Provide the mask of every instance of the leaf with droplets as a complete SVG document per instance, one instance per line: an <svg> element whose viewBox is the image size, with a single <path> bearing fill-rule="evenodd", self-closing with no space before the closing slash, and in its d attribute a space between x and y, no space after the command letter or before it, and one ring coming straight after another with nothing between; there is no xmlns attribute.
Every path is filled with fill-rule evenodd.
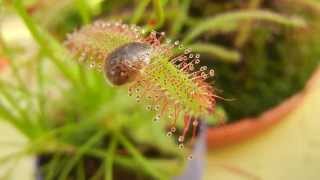
<svg viewBox="0 0 320 180"><path fill-rule="evenodd" d="M146 109L155 113L153 121L158 122L162 119L171 122L168 136L172 136L176 131L175 127L178 120L183 119L185 123L182 136L183 140L179 142L182 147L190 125L193 129L193 138L198 125L197 120L204 118L213 112L215 108L215 97L213 88L205 80L214 76L214 70L210 70L205 66L199 66L200 60L200 54L194 54L190 48L184 49L182 54L175 55L177 49L183 50L183 47L178 40L171 43L171 40L165 38L164 33L160 33L153 31L149 34L145 34L144 30L136 26L130 26L117 22L110 22L98 21L92 25L88 25L70 35L66 42L67 46L76 57L80 58L80 61L89 64L100 64L107 79L114 85L120 86L128 84L129 88L129 96L134 96L137 102L143 101L146 105Z"/></svg>

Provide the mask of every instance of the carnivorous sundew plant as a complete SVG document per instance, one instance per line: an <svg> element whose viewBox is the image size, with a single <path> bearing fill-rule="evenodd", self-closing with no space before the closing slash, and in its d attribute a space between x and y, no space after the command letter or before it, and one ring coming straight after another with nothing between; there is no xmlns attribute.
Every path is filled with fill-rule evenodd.
<svg viewBox="0 0 320 180"><path fill-rule="evenodd" d="M77 58L79 62L87 64L91 68L103 72L108 82L115 86L127 86L129 95L135 97L137 102L143 100L146 104L146 109L155 112L154 123L162 119L171 121L167 136L172 136L176 131L176 124L179 119L183 119L184 123L184 127L182 133L178 138L179 148L183 148L187 132L192 128L192 136L191 143L193 142L200 119L204 118L215 110L215 96L213 87L205 81L214 76L214 70L200 65L200 54L194 53L189 48L185 48L177 41L173 42L165 36L164 32L160 33L154 31L148 32L144 29L134 25L129 25L118 22L97 21L91 25L87 25L69 35L65 43L72 53Z"/></svg>

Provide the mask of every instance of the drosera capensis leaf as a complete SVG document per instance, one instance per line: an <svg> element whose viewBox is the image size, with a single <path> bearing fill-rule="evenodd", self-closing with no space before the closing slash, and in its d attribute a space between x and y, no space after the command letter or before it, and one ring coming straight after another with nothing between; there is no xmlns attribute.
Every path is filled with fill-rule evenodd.
<svg viewBox="0 0 320 180"><path fill-rule="evenodd" d="M206 19L195 25L195 27L187 33L183 41L185 43L189 43L195 38L203 33L207 31L214 32L225 31L229 31L233 30L238 29L238 25L245 20L261 20L279 24L291 27L305 27L306 23L303 18L295 17L289 17L276 13L266 10L240 10L238 11L228 12Z"/></svg>
<svg viewBox="0 0 320 180"><path fill-rule="evenodd" d="M137 102L144 101L147 110L155 112L154 122L158 122L161 118L171 122L167 136L172 136L176 131L176 124L181 118L184 122L184 127L181 134L178 139L179 147L183 148L187 133L192 126L192 141L194 140L200 119L204 119L215 111L215 98L214 89L206 80L214 76L215 71L205 66L200 66L200 54L192 52L191 48L185 48L177 41L173 42L169 39L165 37L165 32L160 33L153 31L146 33L145 29L139 27L134 25L127 25L120 22L97 21L91 25L87 25L69 35L65 43L73 55L82 63L87 64L90 68L95 69L104 73L107 80L114 86L127 86L129 95L135 97ZM178 48L183 53L177 54L175 53Z"/></svg>
<svg viewBox="0 0 320 180"><path fill-rule="evenodd" d="M133 42L141 41L142 39L141 35L139 34L136 26L131 26L125 25L120 22L109 22L97 21L90 25L86 25L80 29L80 30L68 35L67 40L65 43L67 47L78 59L81 62L89 63L89 66L92 68L102 69L103 63L106 57L116 48L128 43Z"/></svg>

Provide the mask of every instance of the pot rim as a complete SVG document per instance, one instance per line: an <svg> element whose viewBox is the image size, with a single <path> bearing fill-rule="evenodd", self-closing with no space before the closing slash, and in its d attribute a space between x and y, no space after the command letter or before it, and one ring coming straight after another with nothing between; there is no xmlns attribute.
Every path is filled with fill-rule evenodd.
<svg viewBox="0 0 320 180"><path fill-rule="evenodd" d="M308 93L316 80L320 79L320 67L317 67L313 74L307 82L303 90L286 99L281 103L262 113L256 117L249 117L241 119L234 123L222 125L218 127L207 127L207 143L208 149L218 148L233 144L239 143L253 137L269 128L278 123L286 116L294 110L303 102L304 98Z"/></svg>

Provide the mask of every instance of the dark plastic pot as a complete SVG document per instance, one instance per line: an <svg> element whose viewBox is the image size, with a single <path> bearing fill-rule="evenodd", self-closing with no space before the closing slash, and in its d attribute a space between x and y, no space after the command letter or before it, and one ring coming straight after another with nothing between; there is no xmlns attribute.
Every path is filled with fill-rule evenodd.
<svg viewBox="0 0 320 180"><path fill-rule="evenodd" d="M201 132L197 139L196 143L195 143L193 151L192 150L193 159L189 161L189 162L186 166L186 168L180 176L172 178L174 179L172 180L201 180L203 176L203 169L205 160L206 148L206 127L202 125L200 130ZM36 175L36 179L39 180L43 180L42 176L38 171ZM36 167L40 168L40 162L38 158L36 161Z"/></svg>
<svg viewBox="0 0 320 180"><path fill-rule="evenodd" d="M197 139L197 141L194 147L193 152L193 159L189 161L189 163L186 168L182 175L178 177L174 178L174 180L199 180L203 179L205 160L207 146L206 148L206 127L204 126L201 127L201 132Z"/></svg>

